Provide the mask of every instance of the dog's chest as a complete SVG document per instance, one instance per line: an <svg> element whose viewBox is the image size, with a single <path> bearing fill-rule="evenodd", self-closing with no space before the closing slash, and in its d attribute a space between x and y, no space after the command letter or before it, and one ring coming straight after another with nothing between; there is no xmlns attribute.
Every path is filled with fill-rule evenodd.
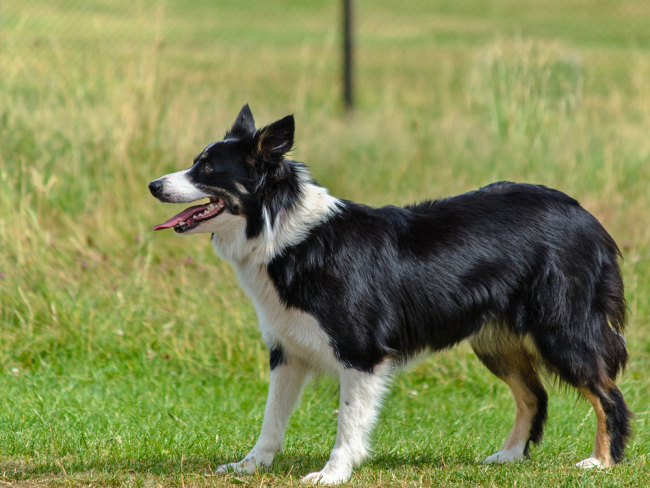
<svg viewBox="0 0 650 488"><path fill-rule="evenodd" d="M266 270L266 266L257 264L235 266L239 280L253 301L256 309L263 338L269 347L276 345L280 345L288 356L296 356L304 361L321 369L335 371L339 364L330 345L330 338L312 315L286 305L281 302L277 291Z"/></svg>

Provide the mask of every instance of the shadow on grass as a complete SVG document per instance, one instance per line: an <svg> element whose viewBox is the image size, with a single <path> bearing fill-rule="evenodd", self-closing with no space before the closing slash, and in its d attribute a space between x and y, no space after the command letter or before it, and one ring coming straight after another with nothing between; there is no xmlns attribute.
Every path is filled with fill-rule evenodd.
<svg viewBox="0 0 650 488"><path fill-rule="evenodd" d="M89 472L116 473L144 473L164 476L177 475L182 472L211 475L220 464L234 462L236 458L212 460L196 456L177 458L172 459L166 456L162 456L136 459L100 459L89 461L74 460L64 457L60 459L32 459L20 461L0 461L0 472L7 476L17 479L56 474L70 474ZM391 469L407 467L422 468L436 468L460 464L475 464L475 460L465 459L452 459L436 454L415 455L387 454L378 454L363 464L380 469ZM295 473L310 472L322 469L329 457L329 453L320 453L296 455L281 453L277 455L270 473L285 474L291 471Z"/></svg>
<svg viewBox="0 0 650 488"><path fill-rule="evenodd" d="M440 452L431 452L418 454L410 453L403 454L399 453L378 453L369 460L367 464L375 468L382 469L421 468L428 468L430 469L443 468L451 466L476 466L478 463L472 456L455 453L454 455L446 455Z"/></svg>
<svg viewBox="0 0 650 488"><path fill-rule="evenodd" d="M476 460L468 456L445 456L441 453L402 454L398 453L377 453L362 464L372 469L380 469L391 470L407 468L422 469L434 469L455 466L477 466ZM272 472L277 474L286 473L290 470L303 474L322 469L329 458L329 453L306 455L293 455L289 453L285 455L279 454L273 465Z"/></svg>
<svg viewBox="0 0 650 488"><path fill-rule="evenodd" d="M77 473L94 472L99 472L107 474L128 473L144 473L167 476L188 472L206 474L210 474L217 466L204 458L196 457L177 459L172 459L162 456L158 458L152 457L141 459L102 459L85 462L76 460L63 459L31 459L27 461L5 461L0 463L0 471L6 476L12 476L18 479L39 476L57 474L69 475Z"/></svg>

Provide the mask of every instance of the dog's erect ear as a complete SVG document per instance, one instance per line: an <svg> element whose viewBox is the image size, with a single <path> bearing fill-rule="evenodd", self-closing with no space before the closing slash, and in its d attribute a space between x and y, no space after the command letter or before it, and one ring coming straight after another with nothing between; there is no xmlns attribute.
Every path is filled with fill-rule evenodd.
<svg viewBox="0 0 650 488"><path fill-rule="evenodd" d="M255 133L255 124L252 112L247 104L242 107L242 108L231 129L226 134L225 138L240 138L248 136L253 136Z"/></svg>
<svg viewBox="0 0 650 488"><path fill-rule="evenodd" d="M284 160L284 156L292 149L294 140L295 124L293 115L289 115L257 131L254 138L255 146L255 158L264 165L277 166Z"/></svg>

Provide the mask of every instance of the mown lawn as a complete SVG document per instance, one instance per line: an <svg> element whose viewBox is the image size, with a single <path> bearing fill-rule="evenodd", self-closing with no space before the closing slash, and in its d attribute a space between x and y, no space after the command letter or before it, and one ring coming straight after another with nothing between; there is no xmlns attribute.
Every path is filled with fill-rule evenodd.
<svg viewBox="0 0 650 488"><path fill-rule="evenodd" d="M320 376L309 386L291 422L284 448L270 472L240 477L212 477L215 466L240 459L253 444L261 424L269 363L252 308L229 267L212 254L207 237L152 233L151 226L167 219L174 210L151 199L146 186L153 177L188 166L201 147L222 136L243 104L249 102L260 125L294 112L297 122L296 159L309 163L315 178L337 196L376 205L399 204L458 193L501 179L547 184L571 194L600 219L621 246L630 318L627 334L631 360L619 384L636 417L627 459L612 470L583 472L572 466L591 452L596 419L585 401L550 383L549 421L542 446L533 449L531 461L511 466L483 466L478 461L498 450L510 429L515 410L506 386L489 374L466 345L434 356L398 377L387 399L374 439L374 458L353 474L351 486L645 486L650 476L650 197L650 10L644 1L584 2L481 1L357 2L359 45L356 113L345 115L340 105L338 2L165 1L3 1L0 31L0 484L27 486L297 486L300 476L322 467L335 440L338 391L334 380Z"/></svg>

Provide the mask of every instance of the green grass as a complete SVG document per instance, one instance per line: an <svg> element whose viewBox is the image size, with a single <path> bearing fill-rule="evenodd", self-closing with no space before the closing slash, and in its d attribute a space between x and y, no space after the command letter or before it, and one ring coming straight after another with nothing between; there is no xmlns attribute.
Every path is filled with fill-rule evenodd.
<svg viewBox="0 0 650 488"><path fill-rule="evenodd" d="M310 163L314 176L337 196L375 204L399 204L461 192L501 179L547 184L575 196L604 223L623 249L626 290L630 311L628 334L631 361L619 384L637 418L625 462L611 470L583 472L571 466L591 452L596 419L586 403L553 386L544 444L532 450L532 461L512 466L483 466L477 462L499 448L509 431L515 412L506 386L491 376L466 346L434 356L398 377L387 399L374 439L375 457L352 475L352 486L644 486L650 476L650 331L650 194L650 10L644 2L548 2L510 1L358 2L358 111L346 117L340 106L337 2L199 2L53 1L3 2L0 32L0 482L26 486L278 486L298 484L299 476L322 467L335 440L337 391L334 381L323 376L311 384L291 421L284 449L269 472L241 478L210 476L214 466L239 459L253 445L262 420L268 373L267 356L251 305L237 285L232 269L212 254L207 238L152 233L151 225L166 220L172 209L151 199L145 185L156 176L185 167L202 147L223 135L243 103L249 102L260 124L293 112L298 120L296 159Z"/></svg>

